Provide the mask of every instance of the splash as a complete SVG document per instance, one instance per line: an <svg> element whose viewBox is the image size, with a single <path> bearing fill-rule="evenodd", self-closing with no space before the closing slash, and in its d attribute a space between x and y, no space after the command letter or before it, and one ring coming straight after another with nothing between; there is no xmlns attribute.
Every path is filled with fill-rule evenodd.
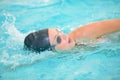
<svg viewBox="0 0 120 80"><path fill-rule="evenodd" d="M4 66L8 66L8 69L12 70L17 68L18 67L24 66L31 65L39 61L41 61L48 58L49 57L51 57L55 55L56 54L54 54L51 52L46 51L46 52L40 54L32 53L25 55L27 54L17 54L11 55L7 52L4 51L0 57L0 64L3 64Z"/></svg>
<svg viewBox="0 0 120 80"><path fill-rule="evenodd" d="M37 54L32 52L26 51L23 50L23 42L25 37L29 32L25 34L21 33L16 27L15 25L16 17L15 19L14 15L7 13L2 14L5 16L5 20L2 25L0 29L2 30L2 33L0 35L2 35L2 38L1 36L0 41L3 43L0 43L0 45L2 45L4 46L0 46L1 47L0 60L0 64L6 67L8 67L8 69L16 69L16 68L21 66L30 65L36 62L44 59L48 57L49 55L49 57L55 53L51 52L47 52L47 51L42 54L41 52L41 54Z"/></svg>
<svg viewBox="0 0 120 80"><path fill-rule="evenodd" d="M5 21L2 25L1 27L3 31L3 34L6 34L10 36L10 38L16 41L23 41L23 40L25 36L26 35L22 33L18 30L17 29L15 26L15 23L16 19L13 15L8 13L4 13L3 15L5 16Z"/></svg>

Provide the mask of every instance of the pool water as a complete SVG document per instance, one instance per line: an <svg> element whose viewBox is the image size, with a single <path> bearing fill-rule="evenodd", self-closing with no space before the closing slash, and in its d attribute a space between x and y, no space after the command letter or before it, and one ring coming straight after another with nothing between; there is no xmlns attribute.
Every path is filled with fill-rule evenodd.
<svg viewBox="0 0 120 80"><path fill-rule="evenodd" d="M93 45L88 45L90 46L76 48L72 50L68 51L60 51L56 52L48 51L43 52L40 54L34 53L29 51L25 51L23 48L23 44L24 38L27 34L33 31L45 28L50 28L57 27L59 28L66 33L68 33L76 28L89 23L103 20L120 18L120 0L91 0L93 1L87 0L35 0L1 0L0 3L0 80L120 80L120 32L113 33L105 36L104 35L103 42Z"/></svg>

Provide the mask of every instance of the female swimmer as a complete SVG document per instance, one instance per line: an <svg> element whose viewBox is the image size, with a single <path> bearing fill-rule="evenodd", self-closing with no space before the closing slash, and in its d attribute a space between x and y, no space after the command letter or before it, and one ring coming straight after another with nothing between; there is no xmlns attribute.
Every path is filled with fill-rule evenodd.
<svg viewBox="0 0 120 80"><path fill-rule="evenodd" d="M68 34L66 34L62 32L55 28L50 28L44 29L34 32L33 32L29 34L25 37L24 44L25 48L33 51L39 52L47 50L51 50L55 49L62 50L69 50L76 46L76 45L79 41L80 40L91 39L95 39L99 38L104 35L109 34L113 32L119 31L120 29L120 19L114 19L112 20L108 20L96 22L82 26L76 29Z"/></svg>

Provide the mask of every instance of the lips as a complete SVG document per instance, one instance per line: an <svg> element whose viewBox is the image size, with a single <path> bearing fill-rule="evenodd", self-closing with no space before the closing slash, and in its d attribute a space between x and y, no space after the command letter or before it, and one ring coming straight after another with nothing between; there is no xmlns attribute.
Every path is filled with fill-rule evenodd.
<svg viewBox="0 0 120 80"><path fill-rule="evenodd" d="M68 43L71 43L71 38L69 38L68 41Z"/></svg>

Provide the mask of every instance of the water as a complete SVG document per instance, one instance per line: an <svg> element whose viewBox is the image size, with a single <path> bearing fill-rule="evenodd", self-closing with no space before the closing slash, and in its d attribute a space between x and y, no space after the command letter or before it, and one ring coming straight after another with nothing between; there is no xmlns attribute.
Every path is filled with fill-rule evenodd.
<svg viewBox="0 0 120 80"><path fill-rule="evenodd" d="M68 51L51 52L51 51L42 52L41 54L37 54L29 51L25 51L23 48L23 41L25 36L32 31L50 27L50 28L57 27L61 28L65 33L68 33L78 27L92 22L116 18L120 18L120 1L118 0L94 0L92 1L86 0L36 0L38 1L32 0L19 0L21 1L15 0L1 0L0 3L0 80L119 80L120 78L120 32L118 32L108 35L103 38L103 42L97 44L84 47L80 47L80 49L76 48L72 50Z"/></svg>

